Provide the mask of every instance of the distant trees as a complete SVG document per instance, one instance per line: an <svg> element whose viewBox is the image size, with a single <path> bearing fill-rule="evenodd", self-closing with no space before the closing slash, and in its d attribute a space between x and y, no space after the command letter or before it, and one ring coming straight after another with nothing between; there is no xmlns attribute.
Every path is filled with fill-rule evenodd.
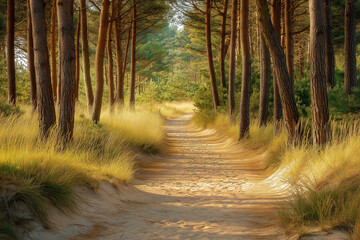
<svg viewBox="0 0 360 240"><path fill-rule="evenodd" d="M16 105L16 84L15 79L16 81L15 70L15 51L14 47L15 35L15 0L8 0L7 3L7 66L8 88L8 103L14 106Z"/></svg>
<svg viewBox="0 0 360 240"><path fill-rule="evenodd" d="M27 51L28 59L27 57L28 62L28 66L30 82L30 102L34 110L37 106L37 101L36 80L35 70L34 59L34 45L33 41L32 24L31 16L30 1L28 1L27 4Z"/></svg>
<svg viewBox="0 0 360 240"><path fill-rule="evenodd" d="M346 94L351 94L352 88L358 86L357 78L356 61L356 0L346 0L345 15L345 44L344 42L345 53L344 74L345 74L344 78L345 88Z"/></svg>
<svg viewBox="0 0 360 240"><path fill-rule="evenodd" d="M229 100L229 108L230 120L234 122L235 116L235 79L236 61L235 63L236 57L236 51L237 29L237 24L238 0L232 0L231 30L230 50L229 71L229 88L228 92Z"/></svg>
<svg viewBox="0 0 360 240"><path fill-rule="evenodd" d="M324 4L325 12L325 20L326 38L325 42L326 50L326 75L327 83L332 89L335 85L335 59L333 41L333 28L332 19L331 4L331 0L325 0Z"/></svg>
<svg viewBox="0 0 360 240"><path fill-rule="evenodd" d="M94 99L91 80L90 71L89 47L88 42L87 16L86 13L87 6L86 5L86 0L79 0L80 6L80 24L81 28L80 32L81 32L82 54L83 65L84 75L85 90L86 94L87 102L88 115L90 116L92 114L92 110Z"/></svg>
<svg viewBox="0 0 360 240"><path fill-rule="evenodd" d="M273 111L274 127L275 133L279 133L281 126L282 112L281 99L280 99L278 78L277 74L274 68L274 63L273 65L273 99L274 97L273 104ZM280 43L281 40L281 0L272 0L272 22L276 36L276 37Z"/></svg>
<svg viewBox="0 0 360 240"><path fill-rule="evenodd" d="M130 78L130 82L129 105L133 108L134 108L135 100L135 83L136 63L136 50L137 30L137 21L136 0L133 0L133 4L132 21L132 33L131 52L131 61Z"/></svg>

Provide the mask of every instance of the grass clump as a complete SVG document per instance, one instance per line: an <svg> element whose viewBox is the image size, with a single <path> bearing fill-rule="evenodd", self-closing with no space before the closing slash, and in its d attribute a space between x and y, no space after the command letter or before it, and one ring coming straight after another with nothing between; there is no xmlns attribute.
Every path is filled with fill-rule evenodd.
<svg viewBox="0 0 360 240"><path fill-rule="evenodd" d="M0 116L0 218L6 225L0 225L0 233L12 237L12 226L22 220L18 213L19 208L25 205L32 215L46 227L51 227L48 210L50 205L65 213L70 213L77 210L78 197L74 191L75 186L86 186L92 189L96 188L101 180L129 183L134 175L134 159L138 150L150 152L158 151L161 147L164 138L163 119L159 114L142 111L122 111L111 116L104 114L101 124L94 124L81 114L75 118L74 136L71 143L64 147L58 144L56 129L53 129L46 141L39 140L38 134L38 124L36 116L31 113L31 109L29 108L20 116Z"/></svg>
<svg viewBox="0 0 360 240"><path fill-rule="evenodd" d="M294 189L299 189L293 195L293 200L282 207L279 211L283 223L288 227L310 226L315 223L321 226L340 227L352 231L354 236L359 236L360 232L359 226L360 206L360 177L359 173L360 167L360 130L356 121L352 123L338 122L332 122L332 140L325 146L321 148L306 144L291 148L287 150L282 159L282 168L289 169L284 177L294 184Z"/></svg>
<svg viewBox="0 0 360 240"><path fill-rule="evenodd" d="M249 129L249 136L246 138L241 140L242 144L251 149L266 152L266 156L264 160L265 167L269 167L273 168L279 166L286 149L287 135L285 129L282 129L278 135L274 134L274 123L269 123L265 126L259 127L256 120L252 120ZM233 123L230 122L228 114L221 113L213 114L213 112L208 112L203 110L195 113L191 120L194 125L203 128L213 128L222 133L225 134L235 140L238 140L239 134L239 123L237 118Z"/></svg>

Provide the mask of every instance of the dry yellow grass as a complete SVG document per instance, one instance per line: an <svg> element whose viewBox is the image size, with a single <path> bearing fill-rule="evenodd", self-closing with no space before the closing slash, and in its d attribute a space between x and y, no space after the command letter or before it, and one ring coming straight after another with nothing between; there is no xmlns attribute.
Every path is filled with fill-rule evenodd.
<svg viewBox="0 0 360 240"><path fill-rule="evenodd" d="M0 221L5 222L12 222L15 218L15 208L18 202L24 202L32 212L36 218L45 225L49 224L47 215L49 203L65 212L76 210L76 196L73 190L73 186L82 185L96 187L100 180L123 182L128 182L132 180L134 173L134 159L138 151L154 152L160 150L164 137L163 119L159 114L144 110L140 111L132 111L124 110L111 115L104 112L100 124L95 124L83 116L84 109L77 109L77 114L75 122L73 141L64 148L58 146L56 129L53 129L47 141L41 141L38 136L38 128L37 113L33 114L30 107L22 106L25 114L6 117L0 115L0 179L1 177L0 189L2 193L0 207ZM4 231L10 229L4 225ZM3 227L0 223L0 234Z"/></svg>

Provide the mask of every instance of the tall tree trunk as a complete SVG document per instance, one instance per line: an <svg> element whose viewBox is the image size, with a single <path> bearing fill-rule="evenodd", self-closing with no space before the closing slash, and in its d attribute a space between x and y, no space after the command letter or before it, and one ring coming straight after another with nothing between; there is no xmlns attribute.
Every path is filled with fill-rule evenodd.
<svg viewBox="0 0 360 240"><path fill-rule="evenodd" d="M136 0L133 0L133 14L132 19L133 17L132 24L132 34L131 53L131 67L130 72L131 76L130 83L130 94L129 103L131 108L134 108L135 106L135 85L136 61L136 44L137 32L136 34L137 29L136 18L137 18L136 11Z"/></svg>
<svg viewBox="0 0 360 240"><path fill-rule="evenodd" d="M270 73L271 64L270 61L270 54L265 42L265 41L262 35L260 33L260 100L259 104L258 123L259 126L265 126L267 122L268 111L269 95Z"/></svg>
<svg viewBox="0 0 360 240"><path fill-rule="evenodd" d="M273 93L274 97L273 104L273 108L274 128L275 134L276 134L280 133L281 129L282 109L280 96L279 92L278 79L279 78L276 74L276 72L274 68L273 70ZM276 36L279 42L281 41L281 0L273 0L272 3L272 22Z"/></svg>
<svg viewBox="0 0 360 240"><path fill-rule="evenodd" d="M206 0L205 4L205 12L206 38L206 46L208 61L211 84L213 99L214 111L216 112L217 107L220 105L218 93L217 86L215 71L213 60L212 48L211 39L211 1L213 0Z"/></svg>
<svg viewBox="0 0 360 240"><path fill-rule="evenodd" d="M46 27L45 14L45 5L43 0L30 0L31 11L32 25L34 44L35 69L37 86L38 117L40 133L40 137L43 138L47 137L50 129L56 122L55 110L52 93L51 78L49 62L49 57L47 45Z"/></svg>
<svg viewBox="0 0 360 240"><path fill-rule="evenodd" d="M258 8L259 14L259 20L261 24L261 27L266 44L270 51L271 56L273 60L274 68L274 72L277 77L277 81L279 88L280 97L284 112L284 116L290 142L295 141L298 136L299 131L298 127L299 117L298 111L296 105L294 94L290 84L290 79L288 71L286 64L286 58L278 37L271 22L268 6L267 0L256 0Z"/></svg>
<svg viewBox="0 0 360 240"><path fill-rule="evenodd" d="M100 17L100 24L99 29L98 42L96 51L95 66L95 79L96 77L95 90L94 106L93 110L92 117L93 122L97 123L100 119L101 110L103 93L104 81L104 57L106 42L106 38L108 25L109 15L109 0L103 0L102 5Z"/></svg>
<svg viewBox="0 0 360 240"><path fill-rule="evenodd" d="M16 105L16 90L15 63L15 52L14 48L15 32L15 5L14 0L8 0L7 3L7 66L8 88L8 103L14 106Z"/></svg>
<svg viewBox="0 0 360 240"><path fill-rule="evenodd" d="M236 51L237 29L237 18L238 20L237 14L237 10L238 0L232 0L232 5L231 26L231 32L230 47L230 51L229 72L229 103L230 121L233 121L235 118L235 76L236 64L235 60L236 56Z"/></svg>
<svg viewBox="0 0 360 240"><path fill-rule="evenodd" d="M31 104L34 110L36 109L37 105L36 83L35 67L34 62L34 47L32 29L31 11L30 6L30 1L28 1L27 4L27 53L28 65L30 81L30 98Z"/></svg>
<svg viewBox="0 0 360 240"><path fill-rule="evenodd" d="M123 62L123 70L122 74L123 84L124 86L125 72L126 74L127 61L129 49L131 37L132 25L133 24L130 24L128 32L127 43L126 42L125 54ZM123 86L122 86L123 88L125 87Z"/></svg>
<svg viewBox="0 0 360 240"><path fill-rule="evenodd" d="M116 98L116 102L117 102L121 105L125 104L124 103L124 85L123 66L122 57L123 59L122 52L122 37L121 20L122 19L118 18L115 23L115 43L116 57L117 77L117 88L116 93L117 91ZM118 17L121 13L122 7L122 0L118 0L116 6L116 14Z"/></svg>
<svg viewBox="0 0 360 240"><path fill-rule="evenodd" d="M326 50L326 61L325 59L326 65L326 76L327 84L332 88L334 88L335 84L335 58L334 53L333 38L332 21L331 4L331 0L325 0L325 20L326 38L325 42Z"/></svg>
<svg viewBox="0 0 360 240"><path fill-rule="evenodd" d="M345 60L344 68L345 72L344 78L346 94L351 94L353 87L357 87L358 83L357 81L356 58L356 0L346 0L345 15Z"/></svg>
<svg viewBox="0 0 360 240"><path fill-rule="evenodd" d="M76 81L75 96L75 100L78 101L79 89L80 71L80 54L79 50L80 46L80 10L78 16L79 16L77 24L76 35L76 43L75 47L76 61L75 65L76 65L75 77Z"/></svg>
<svg viewBox="0 0 360 240"><path fill-rule="evenodd" d="M92 110L94 99L91 81L90 71L89 50L88 40L87 19L86 11L87 7L86 4L86 0L79 0L80 4L80 19L81 23L80 24L81 28L80 33L81 31L82 52L82 56L84 72L84 79L87 102L88 115L90 116L92 112Z"/></svg>
<svg viewBox="0 0 360 240"><path fill-rule="evenodd" d="M51 71L52 87L53 97L56 102L57 98L57 77L56 54L56 10L57 0L53 0L52 3L51 17L50 34L50 61Z"/></svg>
<svg viewBox="0 0 360 240"><path fill-rule="evenodd" d="M292 0L285 0L285 8L284 12L285 18L285 34L286 34L285 38L285 42L286 48L285 46L286 53L285 51L286 57L287 66L289 73L291 87L294 88L294 44L292 30L293 32L293 18L292 20L293 15L292 4Z"/></svg>
<svg viewBox="0 0 360 240"><path fill-rule="evenodd" d="M222 86L225 90L226 89L226 85L225 66L226 49L225 47L226 27L227 14L228 4L228 0L224 0L224 5L222 15L220 42L220 64L221 80Z"/></svg>
<svg viewBox="0 0 360 240"><path fill-rule="evenodd" d="M113 70L113 62L111 40L112 29L113 21L109 21L108 31L107 44L107 50L108 62L108 66L109 86L109 100L110 112L114 111L113 110L114 100L114 89ZM114 16L114 2L112 2L111 5L111 12L113 18Z"/></svg>
<svg viewBox="0 0 360 240"><path fill-rule="evenodd" d="M249 110L250 98L250 92L251 70L251 61L249 41L249 0L241 0L241 21L240 32L242 55L242 83L241 90L240 113L240 130L239 139L241 139L248 135L250 122Z"/></svg>
<svg viewBox="0 0 360 240"><path fill-rule="evenodd" d="M324 4L323 0L310 0L309 4L310 20L310 75L311 91L312 113L312 127L313 141L315 145L322 145L326 143L328 136L329 119L328 104L325 68L325 43L326 31L325 29Z"/></svg>
<svg viewBox="0 0 360 240"><path fill-rule="evenodd" d="M64 143L68 142L73 136L75 105L76 85L75 72L76 62L74 36L73 21L72 2L67 0L58 0L57 8L58 16L59 47L61 54L60 64L61 66L61 95L57 95L60 97L59 126L59 132Z"/></svg>

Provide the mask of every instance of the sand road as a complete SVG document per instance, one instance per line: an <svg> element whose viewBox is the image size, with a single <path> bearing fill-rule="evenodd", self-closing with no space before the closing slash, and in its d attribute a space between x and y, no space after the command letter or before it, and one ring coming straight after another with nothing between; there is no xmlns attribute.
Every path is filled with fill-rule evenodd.
<svg viewBox="0 0 360 240"><path fill-rule="evenodd" d="M255 191L252 187L248 188L249 183L258 182L265 178L265 174L258 162L262 155L257 155L241 146L209 130L203 131L192 127L189 121L190 115L167 121L166 129L167 133L167 147L165 153L143 161L133 186L122 186L116 189L110 184L102 184L98 192L94 193L84 189L79 189L84 199L81 205L82 215L69 218L55 214L54 221L58 225L53 231L43 230L32 231L28 237L30 239L100 239L153 240L188 239L194 240L201 239L286 239L278 225L276 207L281 199L282 194L275 191L272 187L263 184Z"/></svg>

